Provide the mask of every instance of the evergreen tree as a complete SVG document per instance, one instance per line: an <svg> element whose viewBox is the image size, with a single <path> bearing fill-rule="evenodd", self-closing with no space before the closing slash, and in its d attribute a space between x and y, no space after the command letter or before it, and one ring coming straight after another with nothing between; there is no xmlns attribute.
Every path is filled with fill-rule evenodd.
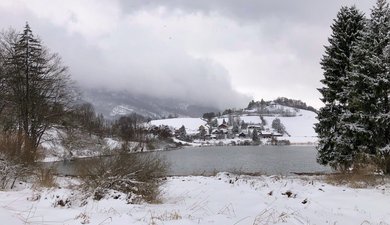
<svg viewBox="0 0 390 225"><path fill-rule="evenodd" d="M247 108L247 109L251 110L252 109L256 106L256 104L254 100L251 100L248 105Z"/></svg>
<svg viewBox="0 0 390 225"><path fill-rule="evenodd" d="M201 125L198 130L199 132L199 137L204 140L205 140L205 136L207 135L207 132L204 126L202 125Z"/></svg>
<svg viewBox="0 0 390 225"><path fill-rule="evenodd" d="M370 69L370 73L368 75L372 84L374 99L370 105L371 109L376 109L374 120L370 123L375 123L375 126L369 126L375 129L372 132L375 139L372 143L376 144L377 148L371 150L370 153L374 154L379 149L387 149L390 145L390 110L389 101L390 85L389 74L390 70L389 65L389 58L388 51L390 44L390 13L389 4L384 0L378 0L372 11L369 23L369 32L365 41L371 47L370 50L368 65Z"/></svg>
<svg viewBox="0 0 390 225"><path fill-rule="evenodd" d="M246 121L242 120L240 126L241 124L241 130L246 130L248 128L248 124L244 122Z"/></svg>
<svg viewBox="0 0 390 225"><path fill-rule="evenodd" d="M179 139L185 141L187 140L187 136L186 129L184 125L183 125L177 130L177 134L176 134Z"/></svg>
<svg viewBox="0 0 390 225"><path fill-rule="evenodd" d="M283 124L281 122L279 118L275 118L272 122L272 125L271 125L273 129L277 131L278 133L283 134L285 133L285 128Z"/></svg>
<svg viewBox="0 0 390 225"><path fill-rule="evenodd" d="M371 17L362 33L362 37L353 49L353 55L352 72L350 72L350 80L348 88L344 89L344 94L348 99L348 113L343 120L349 123L350 132L355 138L353 144L358 152L375 154L378 147L388 144L389 120L384 116L388 111L388 91L387 70L384 61L384 50L389 42L389 7L385 0L378 0L371 13Z"/></svg>
<svg viewBox="0 0 390 225"><path fill-rule="evenodd" d="M238 134L240 131L239 123L234 123L232 130L233 134Z"/></svg>
<svg viewBox="0 0 390 225"><path fill-rule="evenodd" d="M322 100L325 106L321 108L318 114L319 123L314 126L319 138L319 143L317 147L318 151L318 162L325 165L329 164L336 168L340 166L347 167L351 162L355 151L346 144L351 142L349 133L345 131L347 126L341 121L346 112L348 104L348 97L343 94L348 85L350 72L352 71L352 53L357 41L361 38L363 29L365 25L364 15L354 7L342 7L337 15L332 26L332 34L329 39L329 45L325 47L325 53L321 61L321 65L324 72L324 79L320 81L325 86L319 89L322 96Z"/></svg>
<svg viewBox="0 0 390 225"><path fill-rule="evenodd" d="M252 141L256 143L260 141L259 135L258 134L257 129L254 129L252 133Z"/></svg>
<svg viewBox="0 0 390 225"><path fill-rule="evenodd" d="M214 127L218 127L218 120L216 119L212 119L209 123L209 124L211 128Z"/></svg>
<svg viewBox="0 0 390 225"><path fill-rule="evenodd" d="M363 153L376 154L378 149L388 146L389 140L389 129L390 121L388 116L389 110L388 92L389 94L388 70L386 67L384 50L389 43L389 7L385 0L378 0L371 13L371 17L367 22L365 29L363 29L361 38L358 39L357 44L353 49L352 66L352 71L349 72L349 81L347 86L341 94L347 98L347 107L341 119L344 133L350 138L339 141L345 146L353 151L352 159L357 154Z"/></svg>
<svg viewBox="0 0 390 225"><path fill-rule="evenodd" d="M202 117L202 118L207 119L208 123L209 122L216 116L214 112L210 112L208 113L204 113Z"/></svg>

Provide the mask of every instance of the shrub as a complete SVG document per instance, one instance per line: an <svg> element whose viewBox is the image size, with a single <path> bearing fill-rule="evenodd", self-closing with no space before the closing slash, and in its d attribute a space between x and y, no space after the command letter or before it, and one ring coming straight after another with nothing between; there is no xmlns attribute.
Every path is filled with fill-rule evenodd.
<svg viewBox="0 0 390 225"><path fill-rule="evenodd" d="M53 168L50 168L40 167L39 166L35 168L35 172L36 184L41 187L55 187L56 185Z"/></svg>
<svg viewBox="0 0 390 225"><path fill-rule="evenodd" d="M13 188L16 181L21 178L25 177L28 171L26 162L31 162L31 157L35 158L30 154L24 154L20 150L20 145L18 144L18 140L15 135L10 135L0 134L0 190L11 188L9 189Z"/></svg>
<svg viewBox="0 0 390 225"><path fill-rule="evenodd" d="M159 186L163 183L161 178L165 176L168 168L166 163L155 154L151 154L119 154L112 156L84 160L77 169L83 182L84 190L92 194L94 199L99 200L107 195L111 189L127 194L128 203L134 203L144 200L148 202L155 202L158 200L159 192Z"/></svg>
<svg viewBox="0 0 390 225"><path fill-rule="evenodd" d="M3 154L1 155L0 156L0 190L3 190L8 188L12 188L13 185L18 177L19 166L17 165L13 165Z"/></svg>

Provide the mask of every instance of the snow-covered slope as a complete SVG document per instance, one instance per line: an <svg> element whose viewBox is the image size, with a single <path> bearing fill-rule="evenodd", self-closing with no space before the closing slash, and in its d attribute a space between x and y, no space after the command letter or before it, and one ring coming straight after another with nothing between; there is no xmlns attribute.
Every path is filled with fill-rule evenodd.
<svg viewBox="0 0 390 225"><path fill-rule="evenodd" d="M179 129L180 127L184 125L186 129L187 134L194 134L198 132L200 126L203 125L203 126L206 125L206 121L205 121L200 118L173 118L171 119L153 120L150 122L152 126L153 125L159 126L160 125L166 125L171 127L175 129Z"/></svg>
<svg viewBox="0 0 390 225"><path fill-rule="evenodd" d="M293 144L302 144L315 143L317 140L317 135L314 130L314 124L317 123L316 114L315 112L278 105L272 107L276 114L272 115L262 116L266 122L265 126L263 123L265 129L272 131L272 121L277 118L279 118L281 122L285 127L287 134L278 139L289 140ZM207 124L206 122L199 118L176 118L172 119L156 120L151 121L151 125L167 125L175 129L179 129L183 125L184 125L188 134L193 134L198 132L199 126ZM253 112L249 114L244 114L240 116L240 120L246 123L251 124L258 124L262 123L260 116ZM224 119L228 123L228 117L226 116L217 119L220 125ZM287 117L280 114L277 112L288 112L290 116L293 114L296 116L291 116Z"/></svg>
<svg viewBox="0 0 390 225"><path fill-rule="evenodd" d="M251 124L257 124L261 123L261 120L259 116L241 116L240 119L246 123Z"/></svg>
<svg viewBox="0 0 390 225"><path fill-rule="evenodd" d="M288 139L292 143L309 143L309 142L313 143L317 141L317 135L314 130L314 124L318 122L316 118L316 114L313 112L305 110L299 110L295 117L277 117L285 127L287 132L291 137L283 137L283 139ZM263 118L265 119L268 127L271 127L273 121L276 117L267 116Z"/></svg>
<svg viewBox="0 0 390 225"><path fill-rule="evenodd" d="M130 106L126 105L117 105L119 106L115 106L110 113L110 115L111 117L127 115L133 113L134 111Z"/></svg>
<svg viewBox="0 0 390 225"><path fill-rule="evenodd" d="M316 113L306 110L299 109L291 107L275 104L271 106L267 106L267 109L275 114L263 116L263 117L266 122L264 126L265 129L272 130L272 121L278 117L283 125L284 125L288 135L286 134L279 139L289 140L293 144L300 144L315 143L317 140L317 135L314 129L314 124L318 122L316 118ZM245 121L247 123L252 124L250 123L256 124L261 123L260 116L248 115L244 116L241 116L241 120ZM252 115L256 112L251 112Z"/></svg>

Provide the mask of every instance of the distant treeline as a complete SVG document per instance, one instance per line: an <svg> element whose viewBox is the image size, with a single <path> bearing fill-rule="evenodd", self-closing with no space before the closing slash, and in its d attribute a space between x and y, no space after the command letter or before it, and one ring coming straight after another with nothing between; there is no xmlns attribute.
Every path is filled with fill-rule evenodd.
<svg viewBox="0 0 390 225"><path fill-rule="evenodd" d="M288 99L290 98L283 97L279 97L273 101L274 103L285 106L290 107L311 111L316 113L318 111L313 107L308 105L300 100ZM270 105L270 104L272 101L265 101L262 99L261 101L257 101L251 100L253 101L249 102L247 109L261 108Z"/></svg>
<svg viewBox="0 0 390 225"><path fill-rule="evenodd" d="M278 97L274 102L281 105L286 106L292 107L305 110L311 111L317 113L317 111L314 107L310 106L309 106L305 103L300 100L289 99L284 97Z"/></svg>

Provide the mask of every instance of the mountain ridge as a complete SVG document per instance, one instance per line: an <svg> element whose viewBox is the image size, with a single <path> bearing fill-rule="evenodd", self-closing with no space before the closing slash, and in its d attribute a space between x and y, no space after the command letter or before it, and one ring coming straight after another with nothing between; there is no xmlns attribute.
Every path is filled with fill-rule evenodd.
<svg viewBox="0 0 390 225"><path fill-rule="evenodd" d="M107 119L115 119L121 116L133 113L136 113L147 118L156 119L171 117L200 117L204 112L215 111L220 111L217 108L198 105L189 103L182 100L153 97L139 94L135 94L125 91L114 91L103 89L83 89L82 94L82 100L89 102L95 107L96 112L101 113Z"/></svg>

